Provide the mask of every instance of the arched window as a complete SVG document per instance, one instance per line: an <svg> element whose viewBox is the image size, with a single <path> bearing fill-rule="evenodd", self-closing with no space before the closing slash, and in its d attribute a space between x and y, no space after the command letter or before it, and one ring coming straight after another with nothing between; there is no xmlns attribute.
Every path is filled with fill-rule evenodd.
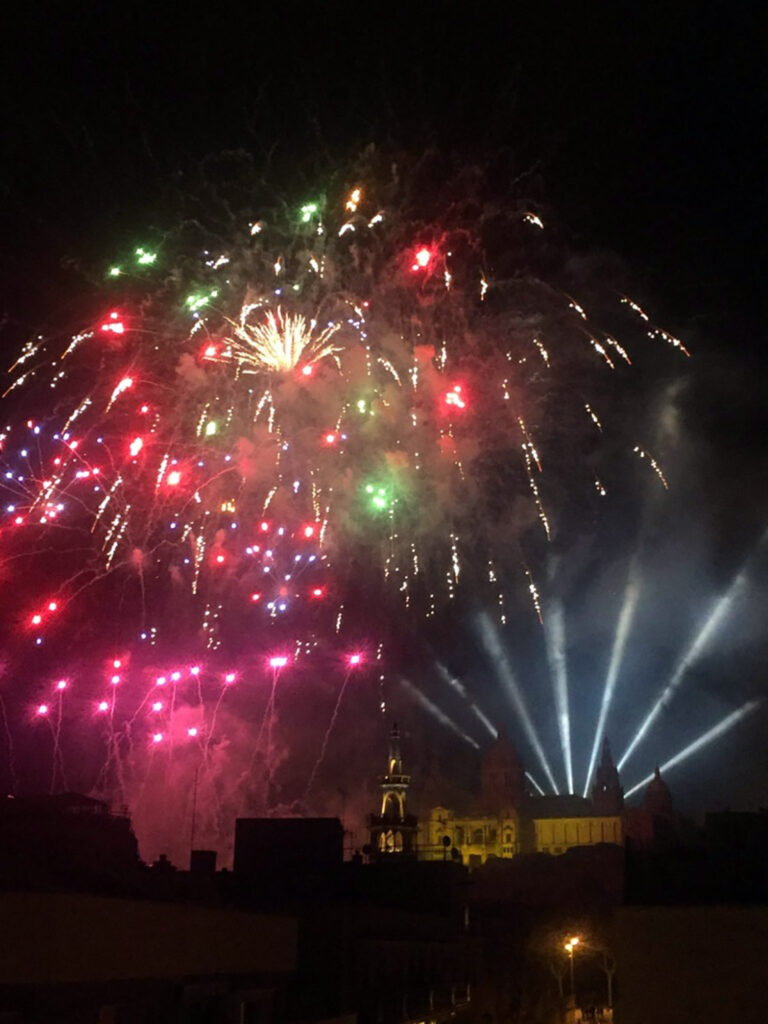
<svg viewBox="0 0 768 1024"><path fill-rule="evenodd" d="M403 844L402 833L398 830L394 835L394 850L397 852L402 852L403 848Z"/></svg>
<svg viewBox="0 0 768 1024"><path fill-rule="evenodd" d="M395 793L388 793L385 798L383 810L383 817L402 819L402 804L399 795Z"/></svg>
<svg viewBox="0 0 768 1024"><path fill-rule="evenodd" d="M484 836L483 829L482 828L478 829L475 829L473 833L473 844L483 845L484 840Z"/></svg>
<svg viewBox="0 0 768 1024"><path fill-rule="evenodd" d="M506 831L504 837L504 841L505 845L511 845L513 841L512 835L511 831Z"/></svg>
<svg viewBox="0 0 768 1024"><path fill-rule="evenodd" d="M459 846L464 845L465 840L463 827L456 827L456 845Z"/></svg>

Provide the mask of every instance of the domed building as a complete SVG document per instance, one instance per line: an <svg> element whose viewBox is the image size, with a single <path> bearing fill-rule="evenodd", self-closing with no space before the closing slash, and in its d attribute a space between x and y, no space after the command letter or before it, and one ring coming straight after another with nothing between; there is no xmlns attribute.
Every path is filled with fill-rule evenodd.
<svg viewBox="0 0 768 1024"><path fill-rule="evenodd" d="M497 738L485 754L481 766L481 805L487 812L494 812L501 808L511 809L520 807L525 795L526 783L524 771L517 752L508 740L504 732L500 731Z"/></svg>
<svg viewBox="0 0 768 1024"><path fill-rule="evenodd" d="M467 865L475 868L490 858L511 858L521 853L546 853L559 855L574 847L609 843L619 845L623 843L623 793L607 740L603 746L602 757L596 773L591 801L573 794L532 796L527 792L525 773L518 754L505 735L501 731L483 758L480 775L480 794L471 806L459 811L440 806L433 808L420 836L420 855L427 859L444 859L449 849Z"/></svg>
<svg viewBox="0 0 768 1024"><path fill-rule="evenodd" d="M647 788L644 800L644 806L651 816L670 819L675 816L675 812L671 794L668 786L661 777L659 769L657 765L653 778Z"/></svg>
<svg viewBox="0 0 768 1024"><path fill-rule="evenodd" d="M653 779L648 784L641 806L627 809L625 813L625 833L627 841L639 849L650 849L673 845L678 841L681 823L679 815L675 808L670 790L662 778L657 765Z"/></svg>
<svg viewBox="0 0 768 1024"><path fill-rule="evenodd" d="M405 807L411 779L404 771L397 725L390 733L386 773L378 778L382 797L379 812L368 817L371 860L423 859L432 860L456 859L473 868L493 858L509 859L521 854L543 853L558 856L573 848L606 844L623 846L626 840L643 849L676 842L680 823L670 791L657 769L640 806L625 809L623 790L608 741L604 740L590 799L573 794L534 795L528 791L526 774L518 753L502 731L481 759L479 794L457 810L443 805L433 807L423 825Z"/></svg>

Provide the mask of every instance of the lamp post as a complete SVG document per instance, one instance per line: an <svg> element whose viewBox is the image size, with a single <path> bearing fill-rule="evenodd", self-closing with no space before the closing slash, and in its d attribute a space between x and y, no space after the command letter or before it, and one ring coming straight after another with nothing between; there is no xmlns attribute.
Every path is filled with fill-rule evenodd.
<svg viewBox="0 0 768 1024"><path fill-rule="evenodd" d="M574 970L574 953L576 948L579 944L580 940L579 936L573 936L565 943L564 947L569 956L570 976L571 1001L575 1008L575 993Z"/></svg>

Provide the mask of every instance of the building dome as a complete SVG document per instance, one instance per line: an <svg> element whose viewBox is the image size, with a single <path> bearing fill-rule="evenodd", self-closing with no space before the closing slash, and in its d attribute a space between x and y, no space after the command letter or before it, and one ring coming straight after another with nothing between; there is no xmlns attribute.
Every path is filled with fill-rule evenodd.
<svg viewBox="0 0 768 1024"><path fill-rule="evenodd" d="M644 807L653 815L659 817L672 817L675 813L671 793L668 787L661 777L658 765L653 778L649 784L644 799Z"/></svg>
<svg viewBox="0 0 768 1024"><path fill-rule="evenodd" d="M481 783L482 801L487 809L497 811L502 808L520 808L524 794L524 771L518 755L504 732L500 731L498 736L484 756L481 769Z"/></svg>

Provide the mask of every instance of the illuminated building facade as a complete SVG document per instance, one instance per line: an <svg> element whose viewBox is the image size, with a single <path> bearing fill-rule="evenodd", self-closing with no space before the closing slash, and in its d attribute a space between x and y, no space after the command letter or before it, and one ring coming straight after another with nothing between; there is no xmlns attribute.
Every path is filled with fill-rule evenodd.
<svg viewBox="0 0 768 1024"><path fill-rule="evenodd" d="M575 795L531 796L526 792L524 771L517 753L504 735L500 734L483 759L481 771L481 793L473 807L462 813L440 806L433 808L421 837L421 856L427 859L443 859L451 850L451 856L472 867L481 865L490 858L511 858L521 853L544 853L559 855L574 847L592 846L600 843L623 844L623 792L608 744L604 743L601 761L597 770L591 801Z"/></svg>
<svg viewBox="0 0 768 1024"><path fill-rule="evenodd" d="M574 795L531 798L531 812L532 840L526 852L561 854L574 847L591 846L601 843L623 844L622 814L596 813L588 800Z"/></svg>

